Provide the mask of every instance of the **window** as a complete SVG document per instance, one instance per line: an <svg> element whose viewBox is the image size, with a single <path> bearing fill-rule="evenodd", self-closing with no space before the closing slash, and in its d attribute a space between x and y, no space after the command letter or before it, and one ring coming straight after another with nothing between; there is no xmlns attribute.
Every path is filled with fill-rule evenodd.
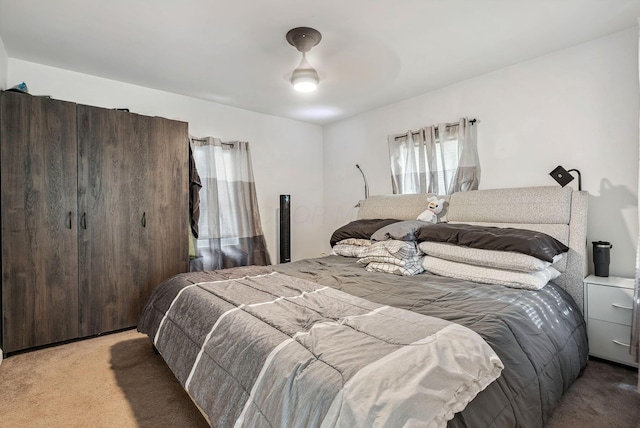
<svg viewBox="0 0 640 428"><path fill-rule="evenodd" d="M394 193L431 193L443 195L459 191L478 189L479 171L476 148L469 131L469 122L466 118L462 118L459 123L442 124L423 128L417 132L410 131L405 134L389 136L389 149L393 189Z"/></svg>

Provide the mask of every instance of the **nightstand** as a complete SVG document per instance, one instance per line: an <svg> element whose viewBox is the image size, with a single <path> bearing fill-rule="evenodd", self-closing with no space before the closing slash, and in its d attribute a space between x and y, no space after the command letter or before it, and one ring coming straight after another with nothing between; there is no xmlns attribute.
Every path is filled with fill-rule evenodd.
<svg viewBox="0 0 640 428"><path fill-rule="evenodd" d="M590 355L612 361L632 366L637 367L629 353L629 347L632 317L632 312L634 289L634 279L615 277L600 277L591 275L584 279L584 304Z"/></svg>

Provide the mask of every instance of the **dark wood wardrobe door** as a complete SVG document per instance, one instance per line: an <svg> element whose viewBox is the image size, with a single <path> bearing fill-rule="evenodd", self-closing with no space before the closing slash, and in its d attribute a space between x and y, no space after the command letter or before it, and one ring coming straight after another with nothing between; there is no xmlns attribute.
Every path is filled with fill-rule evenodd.
<svg viewBox="0 0 640 428"><path fill-rule="evenodd" d="M76 186L77 158L76 133L76 104L11 92L2 92L0 102L2 245L2 312L3 352L10 352L78 337L78 288L76 215L77 209Z"/></svg>
<svg viewBox="0 0 640 428"><path fill-rule="evenodd" d="M79 181L78 187L79 213L79 299L81 336L91 335L137 325L140 312L140 289L146 283L147 271L147 244L144 229L144 215L148 169L150 128L149 118L120 111L78 105Z"/></svg>
<svg viewBox="0 0 640 428"><path fill-rule="evenodd" d="M147 253L149 266L147 286L142 292L141 303L145 304L152 290L162 281L176 274L188 271L188 244L189 222L188 199L188 132L186 123L155 117L151 129L151 148L149 154L150 167L148 193L146 194L147 214L146 232L148 239Z"/></svg>

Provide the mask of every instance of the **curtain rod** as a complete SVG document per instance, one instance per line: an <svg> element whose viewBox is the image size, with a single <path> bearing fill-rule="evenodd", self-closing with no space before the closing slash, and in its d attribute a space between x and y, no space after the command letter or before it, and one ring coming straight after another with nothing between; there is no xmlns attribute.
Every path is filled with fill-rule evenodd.
<svg viewBox="0 0 640 428"><path fill-rule="evenodd" d="M206 138L200 138L190 137L190 140L202 142L208 142L208 139ZM222 142L221 140L220 144L222 145L233 146L234 144L235 143L226 142Z"/></svg>
<svg viewBox="0 0 640 428"><path fill-rule="evenodd" d="M444 124L448 127L459 125L459 122L453 122L449 123ZM476 123L477 119L473 118L474 119L469 119L468 122L472 125L474 125ZM404 137L404 135L400 135L402 136L397 136L393 139L396 141ZM411 134L414 135L419 135L420 132L413 132L412 130Z"/></svg>

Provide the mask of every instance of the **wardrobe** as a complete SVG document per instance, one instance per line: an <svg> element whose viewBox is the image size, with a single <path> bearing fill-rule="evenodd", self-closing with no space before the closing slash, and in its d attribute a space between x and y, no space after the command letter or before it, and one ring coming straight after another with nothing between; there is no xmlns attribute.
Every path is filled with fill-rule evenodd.
<svg viewBox="0 0 640 428"><path fill-rule="evenodd" d="M153 288L164 279L188 269L188 129L184 122L83 105L10 91L0 92L0 160L2 267L2 334L1 349L6 353L135 326L144 305Z"/></svg>

